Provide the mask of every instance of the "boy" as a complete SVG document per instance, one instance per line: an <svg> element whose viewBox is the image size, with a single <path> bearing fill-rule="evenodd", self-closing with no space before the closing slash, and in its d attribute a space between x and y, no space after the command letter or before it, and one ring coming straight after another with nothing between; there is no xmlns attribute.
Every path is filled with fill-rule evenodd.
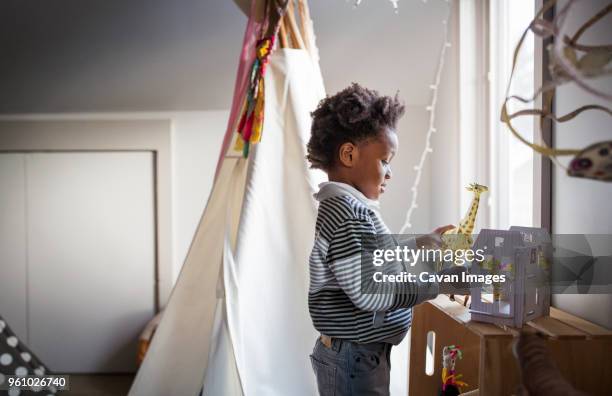
<svg viewBox="0 0 612 396"><path fill-rule="evenodd" d="M320 185L320 190L315 196L319 203L314 246L310 258L309 310L315 327L321 334L317 339L311 359L320 395L389 395L391 347L400 343L410 328L413 306L437 296L439 292L460 294L467 285L459 284L453 285L430 282L405 282L393 286L394 293L361 293L361 272L362 234L391 234L379 215L377 201L391 175L390 163L398 149L398 138L395 132L397 121L404 113L404 106L395 98L384 96L355 83L335 95L324 99L313 113L312 132L307 148L311 168L321 169L327 173L329 181ZM440 235L454 226L450 225L438 228L430 234L405 242L409 248L424 247L439 247L441 243ZM462 267L453 267L442 272L461 275Z"/></svg>

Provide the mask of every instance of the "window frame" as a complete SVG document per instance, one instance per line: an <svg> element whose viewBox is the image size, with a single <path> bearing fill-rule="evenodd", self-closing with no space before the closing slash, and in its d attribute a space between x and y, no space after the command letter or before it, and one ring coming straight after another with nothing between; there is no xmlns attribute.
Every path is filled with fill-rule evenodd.
<svg viewBox="0 0 612 396"><path fill-rule="evenodd" d="M503 25L494 30L491 26L504 20L498 17L504 14L503 8L506 4L495 0L463 0L459 3L460 9L460 142L460 181L461 187L476 180L489 186L490 193L481 202L476 228L499 228L500 224L508 223L508 214L510 197L517 192L510 191L508 184L500 182L509 178L508 159L508 143L515 138L508 134L495 134L494 123L499 122L499 111L495 112L492 102L500 94L504 94L507 81L498 81L493 69L496 65L494 61L513 51L497 33L506 29ZM550 160L534 152L532 166L532 226L550 229L551 223L551 187L552 177ZM546 61L545 44L540 40L535 40L534 53L534 90L547 78L545 69ZM545 122L540 135L539 118L533 118L534 141L552 144L552 122ZM471 200L471 194L462 188L460 194L462 214L466 210ZM542 6L544 0L534 0L534 15ZM505 74L510 70L511 64L502 65ZM538 100L533 105L540 106L542 101Z"/></svg>

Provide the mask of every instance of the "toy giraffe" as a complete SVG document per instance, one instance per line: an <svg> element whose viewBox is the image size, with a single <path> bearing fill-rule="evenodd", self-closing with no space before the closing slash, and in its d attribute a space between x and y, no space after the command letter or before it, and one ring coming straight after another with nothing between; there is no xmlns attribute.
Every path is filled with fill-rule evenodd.
<svg viewBox="0 0 612 396"><path fill-rule="evenodd" d="M471 183L466 189L474 193L471 204L465 216L460 222L458 226L444 233L443 238L445 249L450 249L456 252L460 250L464 250L471 249L473 242L472 233L474 229L481 194L488 191L488 187L475 183ZM469 297L467 295L464 301L464 305L467 305ZM454 300L454 295L450 295L451 300Z"/></svg>
<svg viewBox="0 0 612 396"><path fill-rule="evenodd" d="M463 249L469 249L474 244L471 235L474 229L481 194L488 191L488 186L480 185L476 183L471 183L466 189L474 193L472 201L467 213L460 222L458 227L448 231L444 234L461 234L467 236L466 241L469 245Z"/></svg>

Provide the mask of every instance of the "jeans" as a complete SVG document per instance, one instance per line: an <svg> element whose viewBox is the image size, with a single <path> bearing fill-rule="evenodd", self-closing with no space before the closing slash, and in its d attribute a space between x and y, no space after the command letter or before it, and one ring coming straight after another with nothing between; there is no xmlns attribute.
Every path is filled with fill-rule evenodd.
<svg viewBox="0 0 612 396"><path fill-rule="evenodd" d="M318 337L313 350L310 356L311 362L316 378L319 396L388 396L390 379L390 355L392 344L379 342L380 343L361 344L339 339L333 339L331 348L327 348Z"/></svg>

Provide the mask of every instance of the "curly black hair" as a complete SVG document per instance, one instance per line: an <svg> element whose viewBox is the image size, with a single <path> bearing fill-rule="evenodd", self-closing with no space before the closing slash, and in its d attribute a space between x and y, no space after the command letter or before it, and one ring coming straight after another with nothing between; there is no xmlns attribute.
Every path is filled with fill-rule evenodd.
<svg viewBox="0 0 612 396"><path fill-rule="evenodd" d="M312 118L311 137L307 145L307 156L312 168L328 171L333 168L336 162L339 147L346 142L356 144L367 139L376 137L386 127L395 130L398 119L404 114L405 108L398 98L397 94L393 97L379 95L378 91L365 88L357 83L352 83L350 86L332 96L328 96L320 101L316 110L311 113Z"/></svg>

